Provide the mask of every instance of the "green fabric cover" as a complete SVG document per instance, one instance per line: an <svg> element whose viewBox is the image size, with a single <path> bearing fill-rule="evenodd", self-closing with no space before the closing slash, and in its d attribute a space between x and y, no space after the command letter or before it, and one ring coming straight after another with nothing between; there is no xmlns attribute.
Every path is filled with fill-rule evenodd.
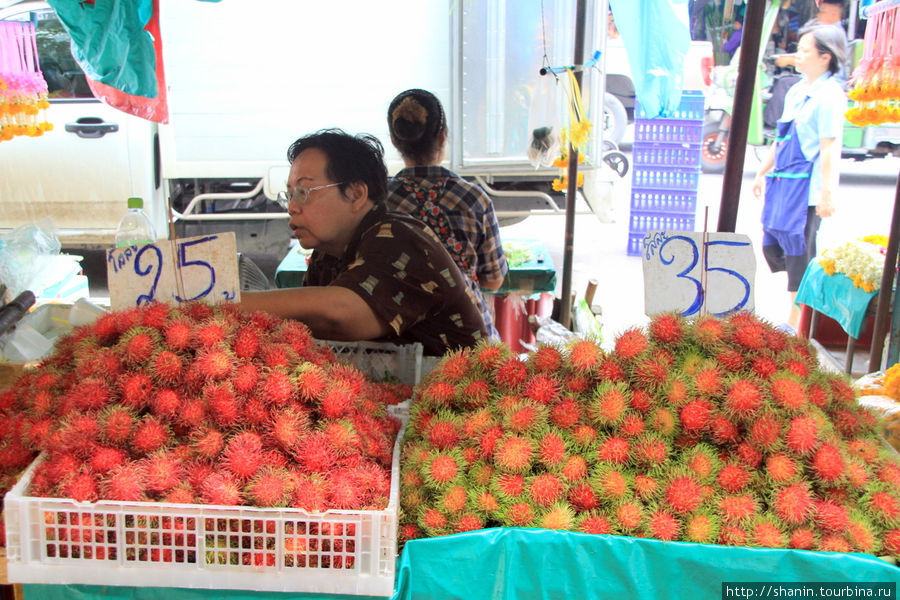
<svg viewBox="0 0 900 600"><path fill-rule="evenodd" d="M859 338L869 302L878 292L866 292L854 286L852 279L841 273L828 275L817 260L813 260L807 268L799 287L796 298L796 303L806 305L835 320L849 336Z"/></svg>
<svg viewBox="0 0 900 600"><path fill-rule="evenodd" d="M72 39L72 54L88 77L131 95L153 98L157 96L156 65L153 41L149 33L143 30L153 14L153 0L96 0L90 3L73 0L48 0Z"/></svg>
<svg viewBox="0 0 900 600"><path fill-rule="evenodd" d="M207 600L212 599L235 600L286 600L290 599L305 600L385 600L380 597L344 595L293 593L198 589L106 586L26 584L23 588L25 600L92 600L100 598L118 600Z"/></svg>
<svg viewBox="0 0 900 600"><path fill-rule="evenodd" d="M496 528L436 538L410 541L405 545L399 562L397 588L393 600L491 600L538 599L582 600L615 598L657 600L720 600L723 582L900 582L900 568L869 555L828 553L706 545L607 535L595 535L539 529Z"/></svg>

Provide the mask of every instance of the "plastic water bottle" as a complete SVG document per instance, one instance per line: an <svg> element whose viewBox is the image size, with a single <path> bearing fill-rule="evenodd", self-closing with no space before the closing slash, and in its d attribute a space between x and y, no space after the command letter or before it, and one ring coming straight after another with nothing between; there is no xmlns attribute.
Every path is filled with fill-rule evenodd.
<svg viewBox="0 0 900 600"><path fill-rule="evenodd" d="M127 200L128 211L120 221L116 230L115 239L116 247L126 247L134 245L141 245L155 242L157 238L152 222L143 210L143 199L138 197L132 197Z"/></svg>

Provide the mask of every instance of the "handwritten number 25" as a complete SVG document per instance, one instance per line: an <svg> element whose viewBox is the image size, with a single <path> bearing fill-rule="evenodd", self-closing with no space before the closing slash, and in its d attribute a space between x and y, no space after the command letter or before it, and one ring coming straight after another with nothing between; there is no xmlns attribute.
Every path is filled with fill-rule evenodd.
<svg viewBox="0 0 900 600"><path fill-rule="evenodd" d="M189 247L208 242L217 239L217 236L209 236L182 243L179 243L179 249L178 256L179 266L182 270L182 278L184 279L184 270L192 266L203 269L208 271L209 285L195 296L190 298L184 299L176 295L176 300L183 302L191 301L206 296L212 290L215 285L216 274L213 268L208 262L201 260L187 260L187 252ZM192 274L191 281L195 280Z"/></svg>
<svg viewBox="0 0 900 600"><path fill-rule="evenodd" d="M662 250L670 242L674 240L683 241L689 245L692 255L688 266L677 274L676 278L689 280L694 284L696 291L696 296L688 308L682 312L682 316L689 316L698 313L705 300L705 291L700 281L688 274L693 271L699 261L699 253L695 241L685 236L672 236L665 241L660 248L660 261L664 264L668 265L673 263L675 259L674 253L668 260L663 255ZM746 278L736 271L722 267L709 267L709 247L718 245L733 246L747 246L749 243L720 240L705 242L706 249L704 269L708 271L719 271L735 277L744 287L745 292L742 298L734 305L728 309L719 313L713 313L717 316L722 316L741 309L745 306L749 298L750 290L750 285Z"/></svg>

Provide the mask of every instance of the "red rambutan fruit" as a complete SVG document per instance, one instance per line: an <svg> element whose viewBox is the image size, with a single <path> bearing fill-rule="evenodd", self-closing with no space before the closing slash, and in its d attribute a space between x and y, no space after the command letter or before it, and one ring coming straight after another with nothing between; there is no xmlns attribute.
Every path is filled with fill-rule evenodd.
<svg viewBox="0 0 900 600"><path fill-rule="evenodd" d="M896 528L884 531L882 538L882 542L884 551L892 555L900 555L900 529Z"/></svg>
<svg viewBox="0 0 900 600"><path fill-rule="evenodd" d="M777 446L781 439L781 421L774 413L764 413L759 415L751 422L747 425L747 431L746 440L755 447L764 450L770 450Z"/></svg>
<svg viewBox="0 0 900 600"><path fill-rule="evenodd" d="M191 364L190 370L198 381L220 381L231 375L235 366L233 355L222 347L215 347L198 352Z"/></svg>
<svg viewBox="0 0 900 600"><path fill-rule="evenodd" d="M662 438L649 434L636 439L632 446L632 458L637 464L650 467L660 466L668 460L669 448Z"/></svg>
<svg viewBox="0 0 900 600"><path fill-rule="evenodd" d="M763 459L763 455L759 449L747 442L741 442L735 447L734 454L738 461L744 465L751 468L755 468L759 467Z"/></svg>
<svg viewBox="0 0 900 600"><path fill-rule="evenodd" d="M564 503L557 503L541 514L537 520L539 526L544 529L563 530L571 530L574 526L574 514L568 504Z"/></svg>
<svg viewBox="0 0 900 600"><path fill-rule="evenodd" d="M659 343L673 345L678 345L682 340L684 336L684 319L676 313L667 312L657 314L652 317L648 327L649 337Z"/></svg>
<svg viewBox="0 0 900 600"><path fill-rule="evenodd" d="M71 498L78 502L95 502L99 497L99 489L98 482L94 474L87 470L81 470L64 479L60 486L60 494L64 497Z"/></svg>
<svg viewBox="0 0 900 600"><path fill-rule="evenodd" d="M642 473L635 473L633 480L633 486L636 496L643 501L647 501L656 497L660 490L659 482L652 476Z"/></svg>
<svg viewBox="0 0 900 600"><path fill-rule="evenodd" d="M297 390L299 394L300 398L308 402L318 400L325 390L328 384L328 377L323 368L311 362L304 362L294 370L293 375Z"/></svg>
<svg viewBox="0 0 900 600"><path fill-rule="evenodd" d="M592 510L598 507L600 503L600 499L594 491L591 485L584 483L580 483L570 487L568 491L567 498L570 503L577 511L582 512Z"/></svg>
<svg viewBox="0 0 900 600"><path fill-rule="evenodd" d="M657 510L649 515L646 525L648 536L665 541L677 540L681 533L682 526L680 521L674 516L663 510Z"/></svg>
<svg viewBox="0 0 900 600"><path fill-rule="evenodd" d="M814 514L814 498L806 482L798 482L774 491L771 505L774 512L781 520L790 525L800 525L804 523Z"/></svg>
<svg viewBox="0 0 900 600"><path fill-rule="evenodd" d="M200 428L191 433L191 445L193 449L201 458L210 459L216 458L224 447L224 437L222 433L212 427L207 428Z"/></svg>
<svg viewBox="0 0 900 600"><path fill-rule="evenodd" d="M551 473L545 473L529 478L528 479L528 492L530 499L539 506L548 507L553 504L561 498L565 491L565 486L558 476Z"/></svg>
<svg viewBox="0 0 900 600"><path fill-rule="evenodd" d="M503 525L515 527L526 527L533 526L535 518L535 512L533 506L526 502L514 502L505 507L502 512L504 514L500 520Z"/></svg>
<svg viewBox="0 0 900 600"><path fill-rule="evenodd" d="M603 534L612 534L613 529L608 519L602 515L594 512L586 512L578 521L576 526L577 530L583 533L604 535Z"/></svg>
<svg viewBox="0 0 900 600"><path fill-rule="evenodd" d="M235 331L231 348L236 357L244 359L253 359L258 353L263 335L261 331L253 326L242 326Z"/></svg>
<svg viewBox="0 0 900 600"><path fill-rule="evenodd" d="M559 397L560 391L560 385L558 380L554 376L544 373L537 373L529 378L524 385L522 393L529 399L537 403L546 405L552 403Z"/></svg>
<svg viewBox="0 0 900 600"><path fill-rule="evenodd" d="M537 460L548 467L553 467L559 465L566 457L566 445L564 440L559 434L552 431L546 431L536 436L538 444L536 456Z"/></svg>
<svg viewBox="0 0 900 600"><path fill-rule="evenodd" d="M806 528L797 528L790 533L787 545L790 549L811 550L818 544L818 542L816 535L812 529Z"/></svg>
<svg viewBox="0 0 900 600"><path fill-rule="evenodd" d="M480 407L486 405L492 393L491 389L487 382L483 379L473 379L460 384L461 389L458 397L463 405L469 407Z"/></svg>
<svg viewBox="0 0 900 600"><path fill-rule="evenodd" d="M768 379L774 375L778 370L778 365L774 357L768 354L762 354L751 358L751 369L754 375L764 380Z"/></svg>
<svg viewBox="0 0 900 600"><path fill-rule="evenodd" d="M586 459L582 456L577 454L566 457L563 461L559 471L560 475L568 482L573 482L578 481L586 477L588 472L588 465Z"/></svg>
<svg viewBox="0 0 900 600"><path fill-rule="evenodd" d="M128 407L136 409L140 409L144 407L149 399L153 389L153 384L149 377L141 373L131 373L123 376L118 382L120 387L120 403Z"/></svg>
<svg viewBox="0 0 900 600"><path fill-rule="evenodd" d="M241 431L228 439L222 453L222 463L238 480L245 480L255 475L263 463L263 445L261 437L252 431Z"/></svg>
<svg viewBox="0 0 900 600"><path fill-rule="evenodd" d="M147 415L137 422L132 433L130 444L132 451L137 454L149 454L166 446L171 442L171 431L165 423L156 417Z"/></svg>
<svg viewBox="0 0 900 600"><path fill-rule="evenodd" d="M627 501L620 504L612 510L614 517L613 522L616 523L621 531L628 532L634 531L640 527L644 520L645 516L644 510L640 504L636 502Z"/></svg>
<svg viewBox="0 0 900 600"><path fill-rule="evenodd" d="M796 379L791 376L785 375L773 377L770 381L770 388L772 396L778 406L790 412L795 412L803 410L807 405L807 401L803 385Z"/></svg>
<svg viewBox="0 0 900 600"><path fill-rule="evenodd" d="M500 467L508 471L517 472L524 472L531 466L534 450L533 443L530 439L513 435L509 435L499 442L494 454L494 461Z"/></svg>
<svg viewBox="0 0 900 600"><path fill-rule="evenodd" d="M112 405L99 414L98 419L100 427L100 438L111 445L123 445L130 439L136 420L135 412L124 406Z"/></svg>
<svg viewBox="0 0 900 600"><path fill-rule="evenodd" d="M684 515L692 512L699 507L704 498L701 485L694 477L688 476L674 476L666 485L663 494L663 496L668 506L677 514Z"/></svg>
<svg viewBox="0 0 900 600"><path fill-rule="evenodd" d="M782 548L786 546L787 540L784 532L770 519L764 517L758 519L749 525L750 543L752 546L769 548Z"/></svg>
<svg viewBox="0 0 900 600"><path fill-rule="evenodd" d="M141 501L145 500L146 481L144 471L140 466L130 463L115 468L104 476L101 482L101 490L100 497L107 500L128 501Z"/></svg>
<svg viewBox="0 0 900 600"><path fill-rule="evenodd" d="M687 402L680 410L680 415L681 425L685 432L691 434L698 434L704 432L707 428L713 415L714 407L712 403L703 399L697 399Z"/></svg>
<svg viewBox="0 0 900 600"><path fill-rule="evenodd" d="M685 519L683 535L683 540L696 543L715 543L718 536L719 528L718 518L704 512L700 512L687 516Z"/></svg>
<svg viewBox="0 0 900 600"><path fill-rule="evenodd" d="M162 350L154 354L150 361L150 369L156 379L165 384L170 384L179 380L182 374L183 366L182 358L174 352L167 350Z"/></svg>
<svg viewBox="0 0 900 600"><path fill-rule="evenodd" d="M526 364L514 356L501 361L498 365L494 373L494 380L499 388L503 390L516 390L528 379L528 372Z"/></svg>
<svg viewBox="0 0 900 600"><path fill-rule="evenodd" d="M146 489L152 493L163 494L175 487L184 479L184 469L182 463L170 453L160 452L149 455L143 462L143 466L146 478Z"/></svg>
<svg viewBox="0 0 900 600"><path fill-rule="evenodd" d="M640 413L645 414L649 412L655 405L653 397L648 390L637 388L631 390L630 401L630 407Z"/></svg>
<svg viewBox="0 0 900 600"><path fill-rule="evenodd" d="M844 553L851 552L852 548L846 539L842 536L833 534L824 536L820 541L816 550L820 552L840 552Z"/></svg>
<svg viewBox="0 0 900 600"><path fill-rule="evenodd" d="M225 428L230 428L237 424L241 415L241 402L236 396L232 387L227 382L206 384L202 391L202 397L206 403L207 411L215 423Z"/></svg>
<svg viewBox="0 0 900 600"><path fill-rule="evenodd" d="M455 453L451 451L449 452L436 452L432 454L425 464L423 472L425 479L433 485L441 488L445 487L457 479L462 474L462 458Z"/></svg>
<svg viewBox="0 0 900 600"><path fill-rule="evenodd" d="M730 415L737 419L745 421L753 419L763 404L762 392L754 382L744 379L734 379L728 388L723 406L724 410Z"/></svg>
<svg viewBox="0 0 900 600"><path fill-rule="evenodd" d="M580 422L581 416L581 408L579 402L575 399L571 397L563 397L556 401L550 408L549 419L551 423L562 429L570 429Z"/></svg>
<svg viewBox="0 0 900 600"><path fill-rule="evenodd" d="M844 460L838 448L830 444L823 443L815 452L810 462L813 472L818 479L827 482L835 482L842 478L845 472L845 465Z"/></svg>
<svg viewBox="0 0 900 600"><path fill-rule="evenodd" d="M123 464L127 461L128 457L127 453L123 449L103 446L98 446L94 451L88 463L90 467L94 472L102 475Z"/></svg>
<svg viewBox="0 0 900 600"><path fill-rule="evenodd" d="M130 330L121 336L117 344L122 360L129 365L141 365L149 360L159 346L160 341L158 333L154 330L142 327L138 327Z"/></svg>
<svg viewBox="0 0 900 600"><path fill-rule="evenodd" d="M719 512L725 522L732 523L742 523L747 521L756 515L758 510L758 503L752 495L748 494L743 494L739 495L725 495L720 498L718 504Z"/></svg>
<svg viewBox="0 0 900 600"><path fill-rule="evenodd" d="M669 366L653 358L644 358L636 362L632 375L638 385L653 390L660 388L668 379Z"/></svg>
<svg viewBox="0 0 900 600"><path fill-rule="evenodd" d="M484 522L478 515L471 513L464 513L456 518L451 525L451 531L454 533L461 533L479 530L484 528Z"/></svg>
<svg viewBox="0 0 900 600"><path fill-rule="evenodd" d="M592 487L600 497L609 500L623 500L627 496L629 489L629 480L621 469L610 467L601 467L594 472L591 477Z"/></svg>
<svg viewBox="0 0 900 600"><path fill-rule="evenodd" d="M155 394L151 397L150 404L150 408L152 413L160 417L171 418L177 415L182 405L182 400L177 391L170 389L158 389Z"/></svg>
<svg viewBox="0 0 900 600"><path fill-rule="evenodd" d="M258 389L264 400L276 407L284 406L292 399L297 391L294 386L291 378L285 371L278 369L272 369L262 376L259 382Z"/></svg>
<svg viewBox="0 0 900 600"><path fill-rule="evenodd" d="M848 513L845 507L830 501L814 501L813 506L813 517L817 526L824 531L835 533L842 533L847 531L850 522Z"/></svg>
<svg viewBox="0 0 900 600"><path fill-rule="evenodd" d="M526 482L524 476L518 473L499 473L491 483L494 487L497 494L500 498L507 499L515 499L520 497L524 493L526 486Z"/></svg>
<svg viewBox="0 0 900 600"><path fill-rule="evenodd" d="M587 339L576 341L568 346L569 364L575 371L583 372L595 369L599 364L604 354L596 340Z"/></svg>
<svg viewBox="0 0 900 600"><path fill-rule="evenodd" d="M610 384L606 383L599 386L595 391L587 410L588 416L599 425L612 425L619 422L629 403L627 389L621 384Z"/></svg>
<svg viewBox="0 0 900 600"><path fill-rule="evenodd" d="M628 379L624 368L620 361L613 355L606 355L600 362L596 369L596 377L597 381L611 383L624 383Z"/></svg>
<svg viewBox="0 0 900 600"><path fill-rule="evenodd" d="M802 415L792 418L788 424L784 438L788 449L798 456L806 456L818 447L820 440L820 428L817 420L811 416Z"/></svg>
<svg viewBox="0 0 900 600"><path fill-rule="evenodd" d="M721 320L715 317L707 316L698 318L694 323L694 327L691 333L693 338L702 346L707 348L719 345L723 340L725 336L725 329Z"/></svg>
<svg viewBox="0 0 900 600"><path fill-rule="evenodd" d="M875 522L887 527L893 528L900 525L900 494L896 488L891 489L888 485L881 483L877 483L872 486L871 491L862 498L862 503L867 509L867 515L871 517Z"/></svg>
<svg viewBox="0 0 900 600"><path fill-rule="evenodd" d="M589 425L582 424L577 426L571 430L570 437L574 445L581 449L585 449L592 448L595 444L598 438L598 433L596 429Z"/></svg>
<svg viewBox="0 0 900 600"><path fill-rule="evenodd" d="M481 341L472 350L472 360L482 371L487 372L494 369L498 363L509 355L509 347L504 344Z"/></svg>
<svg viewBox="0 0 900 600"><path fill-rule="evenodd" d="M646 350L649 346L649 341L643 331L638 328L624 330L615 340L614 347L614 352L621 360L630 361L634 359Z"/></svg>
<svg viewBox="0 0 900 600"><path fill-rule="evenodd" d="M859 514L851 515L850 524L846 534L847 539L854 550L864 553L871 554L875 554L879 549L881 545L875 534L874 528L871 523Z"/></svg>
<svg viewBox="0 0 900 600"><path fill-rule="evenodd" d="M562 354L558 348L552 345L546 344L540 344L536 350L529 355L528 364L535 372L553 374L561 369L563 358Z"/></svg>
<svg viewBox="0 0 900 600"><path fill-rule="evenodd" d="M202 481L200 497L204 504L227 506L232 506L242 504L243 500L240 486L236 480L229 474L223 473L212 473Z"/></svg>
<svg viewBox="0 0 900 600"><path fill-rule="evenodd" d="M742 370L744 366L744 355L733 348L724 348L716 353L715 360L726 372L735 373Z"/></svg>
<svg viewBox="0 0 900 600"><path fill-rule="evenodd" d="M288 471L283 468L264 466L259 471L243 488L243 496L250 505L264 507L282 507L287 505L291 497L292 490L291 477Z"/></svg>
<svg viewBox="0 0 900 600"><path fill-rule="evenodd" d="M442 379L450 383L455 384L461 382L468 374L471 367L470 351L467 349L457 349L446 353L437 369Z"/></svg>
<svg viewBox="0 0 900 600"><path fill-rule="evenodd" d="M743 348L749 350L760 350L766 347L767 343L766 331L766 327L760 323L748 323L736 325L731 333L731 339L737 344Z"/></svg>
<svg viewBox="0 0 900 600"><path fill-rule="evenodd" d="M795 460L785 453L773 453L768 456L765 461L765 466L766 474L770 480L778 484L787 483L793 481L798 475L800 470Z"/></svg>
<svg viewBox="0 0 900 600"><path fill-rule="evenodd" d="M718 369L714 367L707 367L699 370L694 377L693 386L695 393L705 396L715 396L721 393L723 384L722 375Z"/></svg>
<svg viewBox="0 0 900 600"><path fill-rule="evenodd" d="M723 545L742 546L748 546L748 535L746 530L739 525L730 524L726 524L721 527L719 535L719 544Z"/></svg>
<svg viewBox="0 0 900 600"><path fill-rule="evenodd" d="M625 464L631 457L631 444L628 439L615 435L611 435L600 439L597 449L597 456L600 461L616 464Z"/></svg>
<svg viewBox="0 0 900 600"><path fill-rule="evenodd" d="M712 416L708 428L708 434L712 441L718 444L728 444L737 443L741 436L741 432L738 426L724 415L720 413Z"/></svg>

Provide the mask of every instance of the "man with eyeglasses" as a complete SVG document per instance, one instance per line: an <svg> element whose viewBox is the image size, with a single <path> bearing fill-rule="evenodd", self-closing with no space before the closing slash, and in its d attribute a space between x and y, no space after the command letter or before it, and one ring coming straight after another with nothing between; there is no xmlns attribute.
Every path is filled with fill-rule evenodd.
<svg viewBox="0 0 900 600"><path fill-rule="evenodd" d="M338 129L327 129L299 138L288 148L288 159L291 164L286 193L279 199L290 213L290 227L303 248L314 249L303 287L243 293L241 305L244 310L260 310L306 323L317 339L344 340L380 340L401 343L421 342L426 354L441 355L451 348L470 346L486 336L485 324L462 274L436 235L414 217L386 210L384 203L387 191L387 175L381 142L369 135L352 136Z"/></svg>

